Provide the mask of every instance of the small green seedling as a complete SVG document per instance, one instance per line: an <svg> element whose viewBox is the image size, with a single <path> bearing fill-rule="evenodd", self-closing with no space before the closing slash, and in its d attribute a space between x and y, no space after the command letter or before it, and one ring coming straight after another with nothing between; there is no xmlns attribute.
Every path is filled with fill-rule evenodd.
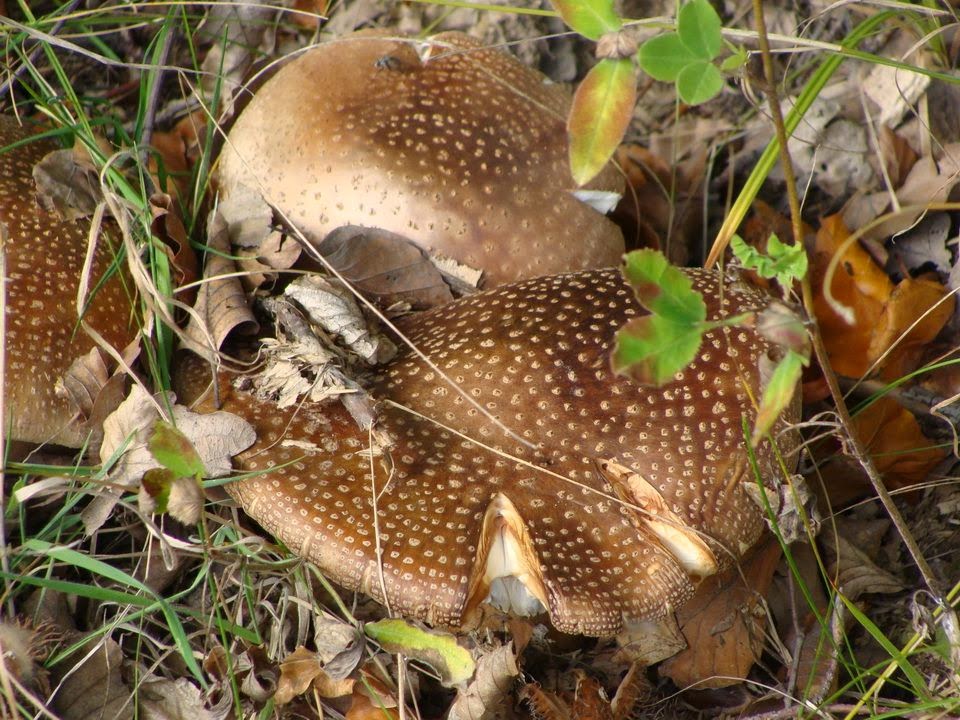
<svg viewBox="0 0 960 720"><path fill-rule="evenodd" d="M781 242L775 233L770 235L767 244L767 254L765 255L746 243L739 235L734 235L731 240L731 247L735 255L744 267L754 270L760 276L767 279L775 279L781 286L789 288L795 281L805 276L808 268L808 258L802 246L792 244L788 245Z"/></svg>

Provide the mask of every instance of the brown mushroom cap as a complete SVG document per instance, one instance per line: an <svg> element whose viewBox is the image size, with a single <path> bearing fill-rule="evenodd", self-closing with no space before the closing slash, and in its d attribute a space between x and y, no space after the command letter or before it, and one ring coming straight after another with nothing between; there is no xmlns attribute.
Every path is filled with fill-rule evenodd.
<svg viewBox="0 0 960 720"><path fill-rule="evenodd" d="M220 180L224 196L241 192L241 186L255 189L317 242L339 225L379 227L404 236L429 250L485 271L487 287L527 277L617 264L624 248L621 232L611 221L570 194L576 188L568 167L565 121L570 102L568 93L504 53L483 48L479 42L461 33L444 33L429 40L429 58L421 62L414 41L361 33L314 48L282 69L258 91L231 131L221 159ZM590 187L622 193L623 181L610 166Z"/></svg>
<svg viewBox="0 0 960 720"><path fill-rule="evenodd" d="M523 614L544 606L556 627L567 632L598 635L615 634L625 621L659 618L688 598L697 579L736 558L759 537L763 517L741 486L750 481L740 414L755 415L742 382L756 394L761 384L759 357L775 350L751 328L717 330L707 334L698 359L665 387L653 390L612 374L607 360L615 330L642 311L616 269L535 279L478 294L407 320L404 328L417 346L469 396L538 449L534 451L513 439L439 379L436 373L409 351L390 364L370 392L420 414L382 403L377 428L392 437L392 447L370 458L368 437L337 403L282 411L234 388L224 388L224 408L247 418L260 434L256 445L237 458L240 469L261 473L226 487L249 515L340 584L383 600L376 538L382 549L382 582L392 611L450 627L467 624L484 600ZM714 318L765 306L767 299L754 290L726 284L721 304L717 274L696 270L689 273ZM766 478L776 477L772 450L764 444L757 453ZM202 367L180 379L195 390L205 382ZM372 498L377 497L376 527Z"/></svg>
<svg viewBox="0 0 960 720"><path fill-rule="evenodd" d="M0 116L0 225L5 226L7 274L6 293L6 372L4 383L8 437L30 443L50 442L69 447L80 447L88 434L75 419L76 411L70 400L55 393L56 383L76 359L90 351L96 344L79 328L76 307L77 290L87 248L89 227L80 221L65 221L38 206L32 173L34 165L56 146L49 141L36 141L4 151L7 146L27 139L32 135L11 118ZM124 347L134 335L129 320L130 301L116 273L97 290L83 318L115 347ZM102 236L91 272L91 289L106 272L114 256Z"/></svg>

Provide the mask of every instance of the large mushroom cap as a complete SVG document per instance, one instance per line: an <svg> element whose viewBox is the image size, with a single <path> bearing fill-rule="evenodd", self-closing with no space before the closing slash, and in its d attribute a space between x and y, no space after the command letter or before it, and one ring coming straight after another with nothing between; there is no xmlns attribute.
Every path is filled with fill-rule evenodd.
<svg viewBox="0 0 960 720"><path fill-rule="evenodd" d="M370 391L384 401L376 428L392 440L369 453L369 438L337 403L282 411L235 388L224 388L224 408L247 418L260 434L257 444L238 458L240 468L257 474L227 487L246 512L298 553L317 563L330 579L383 600L383 586L392 611L446 626L469 624L474 610L484 601L526 615L545 607L556 627L567 632L600 635L617 633L625 620L658 618L685 601L697 580L737 557L759 537L763 518L741 486L750 481L740 415L753 413L746 387L756 394L761 384L759 357L775 350L751 328L716 330L707 335L698 359L663 389L649 389L612 374L607 361L615 330L642 311L616 269L535 279L475 295L409 320L404 330L433 363L498 421L485 417L411 352L399 356ZM708 271L690 271L695 287L705 294L711 318L761 307L767 302L758 292L728 284L720 301L718 276ZM776 472L770 447L757 450L761 469L771 479ZM195 388L203 384L202 369L181 379ZM533 445L535 451L507 435L498 422ZM382 579L376 541L382 549Z"/></svg>
<svg viewBox="0 0 960 720"><path fill-rule="evenodd" d="M221 189L227 198L253 189L318 241L338 226L353 225L382 228L409 238L424 248L484 271L488 286L534 276L617 264L624 247L621 232L612 222L571 194L575 187L568 166L565 121L570 102L568 93L507 55L484 47L461 33L444 33L426 41L422 61L414 40L359 34L324 44L287 65L259 90L231 130L220 164ZM610 167L590 187L621 192L622 180Z"/></svg>
<svg viewBox="0 0 960 720"><path fill-rule="evenodd" d="M76 409L70 400L54 391L57 383L74 361L91 350L96 344L79 328L75 299L87 249L89 227L80 221L65 221L40 207L32 174L35 164L56 147L49 141L35 141L13 148L7 146L29 139L32 134L20 127L14 119L0 115L0 225L4 229L7 270L6 295L6 373L3 387L8 418L4 418L11 439L32 443L50 442L69 447L81 447L88 433L76 419ZM116 348L125 346L135 334L130 322L130 301L118 276L114 274L98 288L83 318ZM91 270L91 289L104 276L114 257L102 237Z"/></svg>

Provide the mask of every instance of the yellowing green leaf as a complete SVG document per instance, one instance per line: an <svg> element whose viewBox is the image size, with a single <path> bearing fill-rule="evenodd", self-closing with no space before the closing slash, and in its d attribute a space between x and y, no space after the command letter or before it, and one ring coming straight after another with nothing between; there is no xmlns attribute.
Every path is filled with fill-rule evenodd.
<svg viewBox="0 0 960 720"><path fill-rule="evenodd" d="M442 684L447 687L464 683L472 677L475 669L475 663L469 651L459 645L451 634L424 629L401 619L386 619L379 621L365 624L364 630L367 635L382 646L388 653L399 653L432 666L440 675Z"/></svg>
<svg viewBox="0 0 960 720"><path fill-rule="evenodd" d="M570 163L572 176L578 185L585 185L604 167L621 141L631 119L636 97L636 72L630 60L604 59L592 68L576 91L568 120L568 130L570 145Z"/></svg>
<svg viewBox="0 0 960 720"><path fill-rule="evenodd" d="M622 26L622 21L615 11L613 0L550 0L566 24L579 34L595 41L599 39L603 34L620 30Z"/></svg>
<svg viewBox="0 0 960 720"><path fill-rule="evenodd" d="M160 464L169 469L179 477L193 477L205 475L205 470L202 461L192 444L177 428L167 422L158 420L155 424L147 445L149 451Z"/></svg>
<svg viewBox="0 0 960 720"><path fill-rule="evenodd" d="M801 375L803 366L807 364L807 360L801 355L793 351L788 351L785 357L776 367L764 391L751 441L754 446L768 433L785 408L789 405L796 391Z"/></svg>

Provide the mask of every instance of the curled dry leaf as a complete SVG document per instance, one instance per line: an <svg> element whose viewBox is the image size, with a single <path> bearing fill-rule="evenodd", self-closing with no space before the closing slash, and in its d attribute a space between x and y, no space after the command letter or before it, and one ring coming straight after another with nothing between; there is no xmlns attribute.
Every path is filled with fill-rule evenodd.
<svg viewBox="0 0 960 720"><path fill-rule="evenodd" d="M199 289L194 307L185 332L189 347L204 356L209 356L210 352L218 350L232 330L256 332L259 328L248 303L239 279L233 275L236 271L235 262L229 257L230 249L226 223L223 217L214 210L208 218L207 241L209 249L204 265L204 280Z"/></svg>
<svg viewBox="0 0 960 720"><path fill-rule="evenodd" d="M57 382L55 390L58 395L66 396L77 410L83 422L81 426L86 434L88 451L94 454L98 453L102 435L103 420L118 407L126 394L127 378L124 374L115 373L111 376L102 353L98 348L92 348L89 353L77 358Z"/></svg>
<svg viewBox="0 0 960 720"><path fill-rule="evenodd" d="M907 278L896 286L863 248L855 243L845 251L834 275L831 289L835 300L852 312L853 324L849 323L828 301L824 293L825 272L829 263L849 234L841 218L835 215L824 219L816 236L811 273L813 283L815 312L833 368L840 374L850 377L861 377L881 358L880 374L883 379L894 379L914 368L925 347L937 334L953 313L954 300L936 280Z"/></svg>
<svg viewBox="0 0 960 720"><path fill-rule="evenodd" d="M315 249L358 291L384 308L402 302L416 309L425 309L453 301L453 296L440 271L430 260L426 252L405 237L384 230L354 226L343 226L330 232Z"/></svg>
<svg viewBox="0 0 960 720"><path fill-rule="evenodd" d="M190 188L190 172L201 155L207 117L203 110L197 110L184 117L169 131L156 131L151 135L150 142L154 152L149 158L148 169L155 184L164 193L175 194L182 199L188 199Z"/></svg>
<svg viewBox="0 0 960 720"><path fill-rule="evenodd" d="M178 289L195 282L199 273L198 260L188 239L186 230L171 196L163 193L155 193L148 199L153 220L151 228L154 237L162 241L167 252L173 272L174 286ZM196 290L191 288L186 294L179 292L177 299L188 305L192 305Z"/></svg>
<svg viewBox="0 0 960 720"><path fill-rule="evenodd" d="M510 694L519 671L512 642L494 649L482 651L477 663L475 675L465 689L459 691L447 714L447 720L485 720L501 716L505 706L509 702Z"/></svg>
<svg viewBox="0 0 960 720"><path fill-rule="evenodd" d="M339 336L347 348L372 365L383 364L394 357L397 350L395 345L385 336L372 329L349 290L319 276L305 276L296 279L286 287L284 294L297 302L304 310L311 322L335 336Z"/></svg>
<svg viewBox="0 0 960 720"><path fill-rule="evenodd" d="M692 599L678 611L677 617L688 647L660 665L659 672L672 680L679 686L722 687L739 682L739 678L744 678L762 651L766 617L763 601L780 557L780 545L768 539L756 548L740 569L734 568L705 580L697 589Z"/></svg>

